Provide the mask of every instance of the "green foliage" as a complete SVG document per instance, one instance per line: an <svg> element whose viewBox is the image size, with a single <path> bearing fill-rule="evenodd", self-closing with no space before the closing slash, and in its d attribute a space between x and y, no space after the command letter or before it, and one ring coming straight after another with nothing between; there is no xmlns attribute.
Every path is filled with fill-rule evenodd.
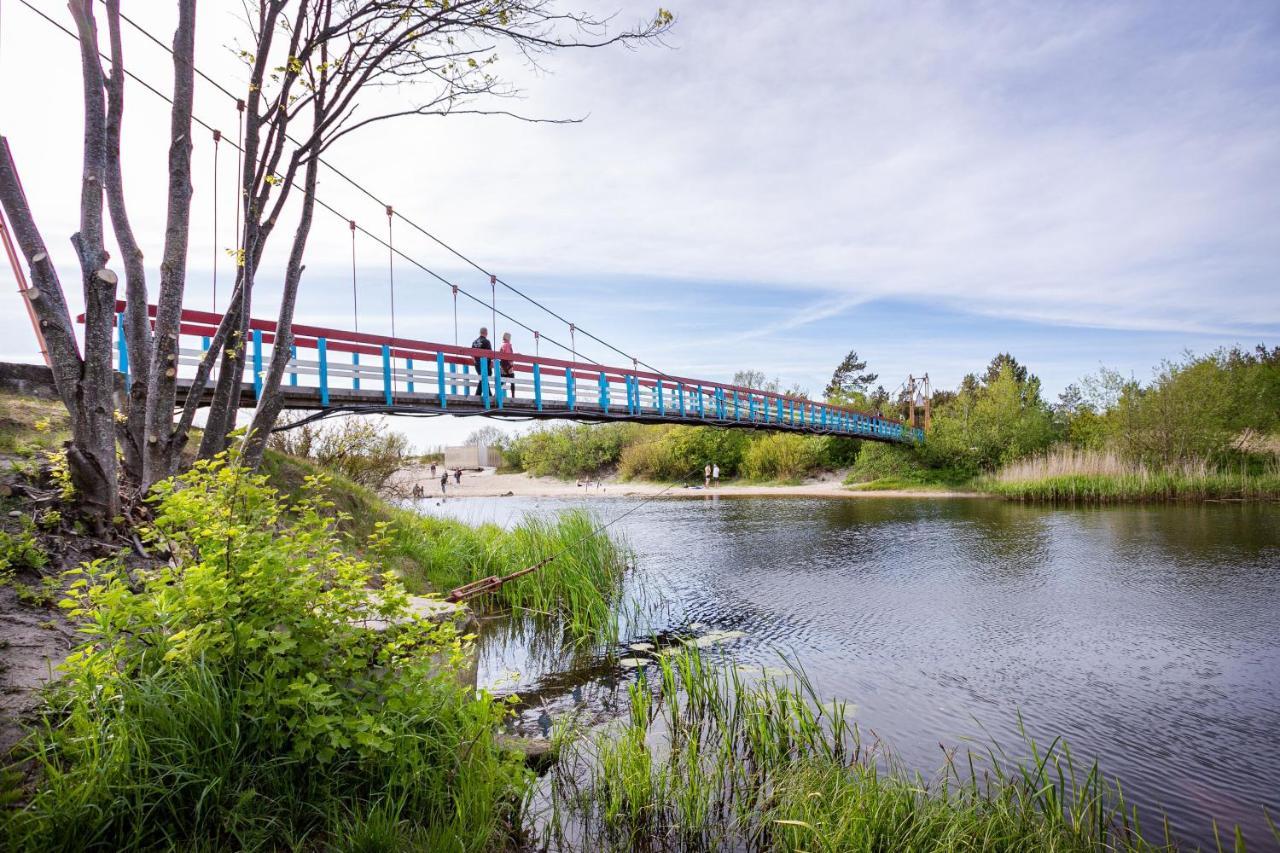
<svg viewBox="0 0 1280 853"><path fill-rule="evenodd" d="M332 472L340 474L352 482L373 489L382 487L390 477L409 463L412 453L407 437L389 429L382 420L359 417L346 417L334 424L310 423L272 434L270 442L271 449L296 457L310 459Z"/></svg>
<svg viewBox="0 0 1280 853"><path fill-rule="evenodd" d="M613 609L621 593L620 581L627 564L628 552L607 536L594 534L598 521L586 511L569 511L549 520L530 515L509 531L490 525L474 527L403 511L397 512L388 543L392 551L405 557L412 567L406 572L405 583L445 591L493 575L507 574L555 557L541 569L504 585L497 593L473 600L471 605L481 610L498 607L521 610L555 619L573 641L583 642L616 639L617 627Z"/></svg>
<svg viewBox="0 0 1280 853"><path fill-rule="evenodd" d="M924 446L925 457L932 467L954 469L970 476L1046 448L1056 438L1052 416L1040 393L1040 382L1009 356L1002 355L995 358L981 383L974 380L964 383L954 399L934 411L932 425Z"/></svg>
<svg viewBox="0 0 1280 853"><path fill-rule="evenodd" d="M504 449L504 458L508 465L537 476L553 476L565 479L596 475L617 465L620 459L623 447L630 443L640 429L639 425L621 423L599 425L579 424L537 429L515 438Z"/></svg>
<svg viewBox="0 0 1280 853"><path fill-rule="evenodd" d="M630 712L623 728L577 741L552 773L552 808L546 831L550 841L566 835L591 838L596 849L844 851L966 850L1143 851L1161 849L1141 839L1120 793L1105 782L1095 765L1079 776L1069 749L1056 742L1047 752L1028 738L1026 764L1008 764L995 749L946 766L933 782L904 770L877 745L865 749L841 702L822 703L801 670L793 667L777 676L744 674L745 666L721 666L692 649L660 656L629 689Z"/></svg>
<svg viewBox="0 0 1280 853"><path fill-rule="evenodd" d="M218 458L156 488L156 521L146 538L171 553L170 563L131 575L115 563L100 560L74 572L67 607L87 638L65 663L66 677L53 697L45 727L33 735L29 754L40 762L43 782L27 806L6 816L3 833L18 849L190 847L232 849L308 848L378 822L396 838L395 848L415 839L432 849L477 849L494 845L523 787L522 769L492 741L503 708L457 684L452 674L465 642L450 623L430 624L408 614L405 593L395 576L349 554L334 526L322 479L308 480L305 499L287 508L261 475L249 474L231 459ZM386 533L378 530L368 548L378 552Z"/></svg>
<svg viewBox="0 0 1280 853"><path fill-rule="evenodd" d="M880 488L916 488L930 486L958 486L964 484L969 478L965 471L951 468L941 468L930 465L930 460L921 447L864 442L856 460L845 480L845 484L874 490Z"/></svg>
<svg viewBox="0 0 1280 853"><path fill-rule="evenodd" d="M750 438L745 431L711 427L662 426L646 428L636 441L623 450L619 473L625 479L647 479L665 482L702 481L706 464L719 465L723 476L732 477L739 473Z"/></svg>
<svg viewBox="0 0 1280 853"><path fill-rule="evenodd" d="M48 566L48 556L41 547L35 535L35 525L28 517L23 516L18 530L12 531L0 530L0 582L5 582L13 577L16 571L24 569L39 572Z"/></svg>
<svg viewBox="0 0 1280 853"><path fill-rule="evenodd" d="M748 446L742 461L741 470L743 476L755 480L769 480L796 481L822 466L824 459L825 440L821 437L809 436L790 433L772 432L756 437Z"/></svg>

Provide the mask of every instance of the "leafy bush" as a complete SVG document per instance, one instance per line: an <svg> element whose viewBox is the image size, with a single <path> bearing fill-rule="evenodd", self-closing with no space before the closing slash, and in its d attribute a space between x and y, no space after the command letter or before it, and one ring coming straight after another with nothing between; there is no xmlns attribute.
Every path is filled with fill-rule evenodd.
<svg viewBox="0 0 1280 853"><path fill-rule="evenodd" d="M741 471L744 476L757 480L798 480L822 466L824 438L787 433L770 433L756 438L750 443L742 460Z"/></svg>
<svg viewBox="0 0 1280 853"><path fill-rule="evenodd" d="M390 477L409 463L413 453L406 436L389 429L383 421L348 416L335 424L310 423L272 434L270 445L273 449L297 457L310 459L358 484L374 489L381 488Z"/></svg>
<svg viewBox="0 0 1280 853"><path fill-rule="evenodd" d="M306 499L287 509L263 478L221 457L157 487L157 520L147 539L171 553L171 562L131 576L118 564L97 560L77 574L66 603L87 639L65 664L66 680L54 695L46 726L34 735L30 754L41 763L44 782L24 809L8 814L0 829L19 849L154 848L248 849L345 846L377 825L390 832L392 848L471 849L495 846L524 788L523 770L492 739L504 709L456 683L452 672L466 642L450 623L432 624L409 616L405 593L394 575L350 556L336 532L320 479L309 480Z"/></svg>
<svg viewBox="0 0 1280 853"><path fill-rule="evenodd" d="M566 425L537 429L515 438L504 450L504 460L508 465L525 471L536 476L553 476L565 479L599 474L617 465L624 447L634 439L641 427L635 424L620 423L599 425L584 424Z"/></svg>
<svg viewBox="0 0 1280 853"><path fill-rule="evenodd" d="M4 581L12 577L17 570L22 569L41 571L48 565L48 557L39 544L35 535L33 522L24 516L19 530L11 532L0 529L0 581Z"/></svg>
<svg viewBox="0 0 1280 853"><path fill-rule="evenodd" d="M744 454L752 439L746 431L712 427L667 426L663 427L648 427L639 440L624 449L619 469L620 475L626 479L647 479L663 481L702 480L706 464L719 464L723 476L731 477L739 474Z"/></svg>

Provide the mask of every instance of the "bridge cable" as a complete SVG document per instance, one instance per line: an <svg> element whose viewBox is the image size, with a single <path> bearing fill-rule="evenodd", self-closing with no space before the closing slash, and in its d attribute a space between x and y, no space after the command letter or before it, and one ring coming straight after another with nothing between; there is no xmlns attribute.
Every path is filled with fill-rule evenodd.
<svg viewBox="0 0 1280 853"><path fill-rule="evenodd" d="M398 212L394 214L412 228L425 236L465 263L482 273L490 276L493 283L500 284L536 307L571 327L575 325L561 315L531 296L492 273L481 265L403 214ZM390 210L391 206L377 195L324 158L319 156L318 161L358 191ZM120 17L134 29L171 55L174 49L121 11ZM228 97L236 100L242 112L245 103L219 82L192 63L193 71L216 89ZM584 329L577 329L587 337L610 350L628 359L633 359L631 355ZM642 360L637 362L653 372L667 377L666 372ZM35 9L28 0L19 0L26 6L57 25L52 19ZM69 35L76 36L63 28Z"/></svg>
<svg viewBox="0 0 1280 853"><path fill-rule="evenodd" d="M220 130L215 129L212 133L214 144L212 193L213 199L213 248L212 271L212 312L217 313L217 295L219 251L218 228L218 165L221 139L222 135Z"/></svg>
<svg viewBox="0 0 1280 853"><path fill-rule="evenodd" d="M349 220L349 227L351 238L351 272L352 288L353 310L353 331L358 333L358 301L357 278L356 247L356 224L355 220Z"/></svg>

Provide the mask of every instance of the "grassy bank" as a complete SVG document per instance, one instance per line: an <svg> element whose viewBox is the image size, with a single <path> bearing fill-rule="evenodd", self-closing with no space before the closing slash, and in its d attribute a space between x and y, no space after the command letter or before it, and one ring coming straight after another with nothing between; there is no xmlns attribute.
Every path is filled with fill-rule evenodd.
<svg viewBox="0 0 1280 853"><path fill-rule="evenodd" d="M1031 759L1023 764L1005 761L994 752L969 758L956 757L931 780L905 772L876 748L866 749L840 703L821 703L800 671L747 682L736 666L719 664L693 650L658 657L630 689L630 714L621 728L577 741L553 773L543 830L553 844L568 839L592 839L597 849L842 851L947 850L1139 851L1171 848L1169 840L1145 841L1119 791L1108 784L1097 767L1077 768L1067 747L1057 744L1045 751L1028 742Z"/></svg>
<svg viewBox="0 0 1280 853"><path fill-rule="evenodd" d="M1280 471L1274 462L1249 470L1225 472L1201 462L1158 468L1124 460L1115 453L1059 448L1046 454L1006 465L993 475L979 479L977 484L981 489L1006 498L1027 501L1101 503L1202 501L1209 500L1280 500Z"/></svg>
<svg viewBox="0 0 1280 853"><path fill-rule="evenodd" d="M472 526L455 521L429 517L390 505L371 490L323 471L312 462L269 452L263 464L272 484L287 497L296 498L306 493L308 477L326 474L326 491L339 518L338 524L354 547L385 530L383 561L398 574L411 594L445 593L461 585L490 576L508 574L554 556L553 560L540 570L503 586L498 593L471 600L472 607L483 613L506 608L525 610L555 619L578 640L608 640L615 630L612 609L629 556L626 548L607 536L591 536L598 520L585 511L569 511L550 518L528 517L510 531L491 525Z"/></svg>

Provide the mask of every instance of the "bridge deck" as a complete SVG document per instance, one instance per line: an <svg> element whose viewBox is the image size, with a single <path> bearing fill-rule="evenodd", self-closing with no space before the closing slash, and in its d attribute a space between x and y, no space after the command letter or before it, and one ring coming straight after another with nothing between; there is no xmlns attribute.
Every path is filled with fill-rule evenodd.
<svg viewBox="0 0 1280 853"><path fill-rule="evenodd" d="M828 404L723 383L579 361L569 361L519 353L501 354L501 365L493 351L295 324L282 392L284 407L295 410L372 411L411 415L450 414L522 419L622 420L645 423L697 424L848 436L888 442L922 442L922 430L878 416ZM179 344L179 389L184 392L223 316L184 309ZM244 406L253 406L262 391L263 377L272 357L276 326L273 321L253 319L241 397ZM116 326L120 371L129 382L129 356L122 336L123 315Z"/></svg>

